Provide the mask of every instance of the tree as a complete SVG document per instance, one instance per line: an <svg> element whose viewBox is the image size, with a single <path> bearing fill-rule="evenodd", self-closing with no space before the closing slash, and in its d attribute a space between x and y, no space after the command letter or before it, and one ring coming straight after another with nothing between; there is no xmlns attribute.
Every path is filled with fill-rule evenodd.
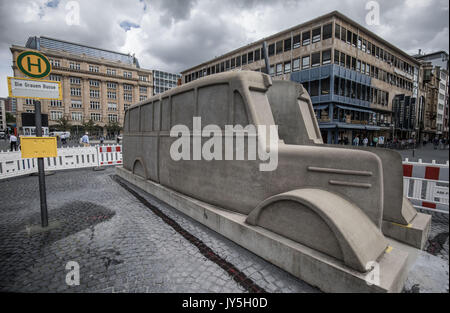
<svg viewBox="0 0 450 313"><path fill-rule="evenodd" d="M12 113L8 112L6 112L6 123L9 124L15 124L16 122L16 118Z"/></svg>
<svg viewBox="0 0 450 313"><path fill-rule="evenodd" d="M61 118L57 120L57 125L55 125L55 128L60 131L68 131L71 127L70 123L68 118L64 117Z"/></svg>
<svg viewBox="0 0 450 313"><path fill-rule="evenodd" d="M88 122L84 122L82 126L84 130L85 131L89 133L90 135L96 128L96 126L93 120L91 118Z"/></svg>
<svg viewBox="0 0 450 313"><path fill-rule="evenodd" d="M106 126L106 127L108 134L112 134L114 137L117 133L118 135L122 129L122 128L118 122L114 121L110 121Z"/></svg>

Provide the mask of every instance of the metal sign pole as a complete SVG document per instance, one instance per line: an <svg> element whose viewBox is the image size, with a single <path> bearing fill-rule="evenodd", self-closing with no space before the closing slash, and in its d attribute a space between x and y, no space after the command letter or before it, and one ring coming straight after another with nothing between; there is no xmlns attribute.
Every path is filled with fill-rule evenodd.
<svg viewBox="0 0 450 313"><path fill-rule="evenodd" d="M39 183L40 199L41 217L41 221L42 227L48 227L48 214L47 210L46 191L45 179L44 166L44 158L38 158L38 163ZM36 137L42 137L42 131L41 108L41 104L39 100L34 100L35 108L35 113Z"/></svg>

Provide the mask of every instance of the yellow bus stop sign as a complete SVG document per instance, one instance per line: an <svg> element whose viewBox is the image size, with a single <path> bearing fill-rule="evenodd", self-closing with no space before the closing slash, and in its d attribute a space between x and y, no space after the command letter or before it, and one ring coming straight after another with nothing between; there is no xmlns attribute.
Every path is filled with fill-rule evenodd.
<svg viewBox="0 0 450 313"><path fill-rule="evenodd" d="M50 74L51 70L51 65L49 61L46 56L41 53L34 51L24 51L18 55L16 60L16 64L19 70L25 75L29 77L38 79L46 77Z"/></svg>
<svg viewBox="0 0 450 313"><path fill-rule="evenodd" d="M56 137L20 137L21 145L21 154L22 158L36 158L53 157L57 157L57 146Z"/></svg>

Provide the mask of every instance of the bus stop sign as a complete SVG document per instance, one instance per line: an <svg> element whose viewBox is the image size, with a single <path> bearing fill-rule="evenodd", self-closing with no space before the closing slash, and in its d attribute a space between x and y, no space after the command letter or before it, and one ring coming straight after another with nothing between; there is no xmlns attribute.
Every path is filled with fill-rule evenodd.
<svg viewBox="0 0 450 313"><path fill-rule="evenodd" d="M37 78L37 79L46 77L50 74L51 70L51 65L49 61L46 56L41 53L34 51L24 51L18 55L16 60L16 64L19 70L25 75L32 78Z"/></svg>

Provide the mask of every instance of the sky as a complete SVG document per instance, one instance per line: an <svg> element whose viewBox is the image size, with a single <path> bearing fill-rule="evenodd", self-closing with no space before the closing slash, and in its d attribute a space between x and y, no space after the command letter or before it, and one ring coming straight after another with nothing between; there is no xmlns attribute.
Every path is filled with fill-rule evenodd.
<svg viewBox="0 0 450 313"><path fill-rule="evenodd" d="M125 53L135 54L142 68L178 72L275 33L310 20L336 9L409 54L416 54L420 48L426 53L441 50L449 51L449 0L380 0L376 1L356 0L78 0L0 0L0 97L7 97L7 76L12 76L12 57L9 49L12 44L24 46L29 36L45 36Z"/></svg>

